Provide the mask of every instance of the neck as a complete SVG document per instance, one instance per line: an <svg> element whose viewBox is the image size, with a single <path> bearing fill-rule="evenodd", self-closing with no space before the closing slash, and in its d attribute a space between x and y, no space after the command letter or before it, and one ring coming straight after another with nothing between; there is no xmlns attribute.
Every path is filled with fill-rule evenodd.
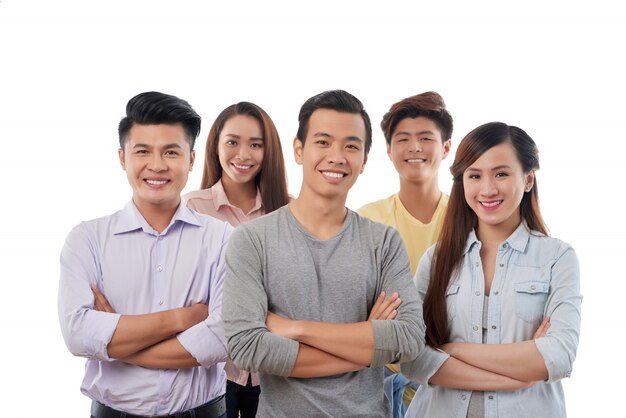
<svg viewBox="0 0 626 418"><path fill-rule="evenodd" d="M423 182L411 182L401 179L400 182L400 189L398 196L406 210L415 218L424 223L429 223L438 206L442 193L439 188L437 177Z"/></svg>
<svg viewBox="0 0 626 418"><path fill-rule="evenodd" d="M347 210L345 206L346 196L341 199L331 199L318 196L311 196L303 189L298 197L289 204L289 208L296 219L305 229L318 239L324 240L332 237L337 234L343 225L347 214Z"/></svg>
<svg viewBox="0 0 626 418"><path fill-rule="evenodd" d="M481 243L486 244L498 245L503 242L509 237L510 237L520 224L521 222L521 218L518 213L518 216L513 216L503 223L496 225L485 224L479 220L477 231L477 237Z"/></svg>
<svg viewBox="0 0 626 418"><path fill-rule="evenodd" d="M175 205L166 207L159 205L143 204L139 204L133 199L135 205L140 213L151 227L160 234L170 223L180 203L180 198Z"/></svg>
<svg viewBox="0 0 626 418"><path fill-rule="evenodd" d="M224 175L221 179L224 190L229 202L233 205L241 209L244 213L248 213L254 206L256 202L257 188L254 179L246 183L237 183L233 181L228 176Z"/></svg>

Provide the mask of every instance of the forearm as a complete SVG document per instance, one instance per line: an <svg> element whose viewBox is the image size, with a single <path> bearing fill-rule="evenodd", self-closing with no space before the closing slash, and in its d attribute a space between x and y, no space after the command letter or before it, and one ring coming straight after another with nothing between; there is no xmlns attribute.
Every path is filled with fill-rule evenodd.
<svg viewBox="0 0 626 418"><path fill-rule="evenodd" d="M532 381L547 380L548 372L543 358L538 350L534 340L528 340L520 342L507 344L453 343L445 345L444 350L453 357L473 366L501 375L507 376L513 379L524 381Z"/></svg>
<svg viewBox="0 0 626 418"><path fill-rule="evenodd" d="M338 323L331 323L307 321L295 321L295 334L291 338L300 342L351 362L365 367L371 365L374 347L374 336L372 326L370 322L349 323L350 324Z"/></svg>
<svg viewBox="0 0 626 418"><path fill-rule="evenodd" d="M196 367L200 365L196 360L180 343L177 338L169 338L119 360L128 363L148 368L176 369Z"/></svg>
<svg viewBox="0 0 626 418"><path fill-rule="evenodd" d="M304 344L299 344L299 349L295 364L289 377L306 378L323 377L361 370L363 366L349 361L339 357L334 356L326 352Z"/></svg>
<svg viewBox="0 0 626 418"><path fill-rule="evenodd" d="M169 338L173 335L186 329L190 324L185 323L181 309L174 309L155 313L138 315L122 315L118 323L114 333L107 347L108 355L112 358L120 359L129 357L129 356Z"/></svg>
<svg viewBox="0 0 626 418"><path fill-rule="evenodd" d="M489 371L470 365L450 356L429 380L429 384L449 388L465 390L492 391L513 391L523 389L529 387L530 383L518 380Z"/></svg>

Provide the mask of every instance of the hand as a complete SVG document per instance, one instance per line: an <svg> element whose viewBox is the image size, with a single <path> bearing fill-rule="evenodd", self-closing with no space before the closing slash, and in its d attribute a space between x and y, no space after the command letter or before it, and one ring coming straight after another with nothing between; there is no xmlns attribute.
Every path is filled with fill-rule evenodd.
<svg viewBox="0 0 626 418"><path fill-rule="evenodd" d="M111 306L108 301L100 290L96 285L90 285L94 296L94 308L96 311L112 313L117 313Z"/></svg>
<svg viewBox="0 0 626 418"><path fill-rule="evenodd" d="M296 321L285 318L270 311L269 310L266 319L266 325L268 329L271 333L279 335L289 339L296 339L297 333L295 326Z"/></svg>
<svg viewBox="0 0 626 418"><path fill-rule="evenodd" d="M209 313L208 309L208 305L203 303L197 303L188 307L181 308L185 314L185 320L183 328L186 329L203 321L208 317Z"/></svg>
<svg viewBox="0 0 626 418"><path fill-rule="evenodd" d="M385 300L385 293L383 290L380 294L371 310L368 321L377 320L392 320L396 317L397 313L397 309L402 302L397 292L395 292Z"/></svg>
<svg viewBox="0 0 626 418"><path fill-rule="evenodd" d="M541 338L546 336L547 332L550 327L550 317L546 317L542 322L536 331L533 336L533 340L536 339Z"/></svg>

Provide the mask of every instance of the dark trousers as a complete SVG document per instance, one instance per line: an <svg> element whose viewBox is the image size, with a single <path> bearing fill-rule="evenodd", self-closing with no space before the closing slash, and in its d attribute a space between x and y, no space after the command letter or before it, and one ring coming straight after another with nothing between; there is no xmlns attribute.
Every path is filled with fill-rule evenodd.
<svg viewBox="0 0 626 418"><path fill-rule="evenodd" d="M226 398L226 412L227 418L235 418L239 417L244 418L254 418L256 415L260 390L260 386L252 386L250 377L246 386L242 386L227 379Z"/></svg>

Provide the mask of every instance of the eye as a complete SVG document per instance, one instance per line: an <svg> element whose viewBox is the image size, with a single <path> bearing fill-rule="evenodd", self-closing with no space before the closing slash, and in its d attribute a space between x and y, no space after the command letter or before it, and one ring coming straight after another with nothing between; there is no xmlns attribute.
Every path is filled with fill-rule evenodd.
<svg viewBox="0 0 626 418"><path fill-rule="evenodd" d="M237 145L237 142L235 140L231 139L225 141L225 144L229 146L233 146Z"/></svg>
<svg viewBox="0 0 626 418"><path fill-rule="evenodd" d="M315 143L320 145L325 146L329 144L327 140L322 139L318 139L320 140L315 141Z"/></svg>
<svg viewBox="0 0 626 418"><path fill-rule="evenodd" d="M144 149L139 149L135 151L135 154L143 155L147 155L148 154L148 150Z"/></svg>
<svg viewBox="0 0 626 418"><path fill-rule="evenodd" d="M172 150L167 150L165 153L166 156L177 156L180 154L176 151Z"/></svg>
<svg viewBox="0 0 626 418"><path fill-rule="evenodd" d="M497 172L495 176L496 178L507 177L509 176L509 174L505 172Z"/></svg>
<svg viewBox="0 0 626 418"><path fill-rule="evenodd" d="M257 142L259 143L253 143L249 146L253 149L262 149L263 147L263 143Z"/></svg>
<svg viewBox="0 0 626 418"><path fill-rule="evenodd" d="M357 151L361 149L360 148L358 145L352 144L348 144L347 147L349 149Z"/></svg>
<svg viewBox="0 0 626 418"><path fill-rule="evenodd" d="M409 139L405 138L399 138L395 141L398 142L405 142Z"/></svg>
<svg viewBox="0 0 626 418"><path fill-rule="evenodd" d="M432 141L432 138L427 137L424 137L420 138L420 141Z"/></svg>
<svg viewBox="0 0 626 418"><path fill-rule="evenodd" d="M480 179L480 175L476 174L469 174L468 173L467 178L471 180L476 180Z"/></svg>

